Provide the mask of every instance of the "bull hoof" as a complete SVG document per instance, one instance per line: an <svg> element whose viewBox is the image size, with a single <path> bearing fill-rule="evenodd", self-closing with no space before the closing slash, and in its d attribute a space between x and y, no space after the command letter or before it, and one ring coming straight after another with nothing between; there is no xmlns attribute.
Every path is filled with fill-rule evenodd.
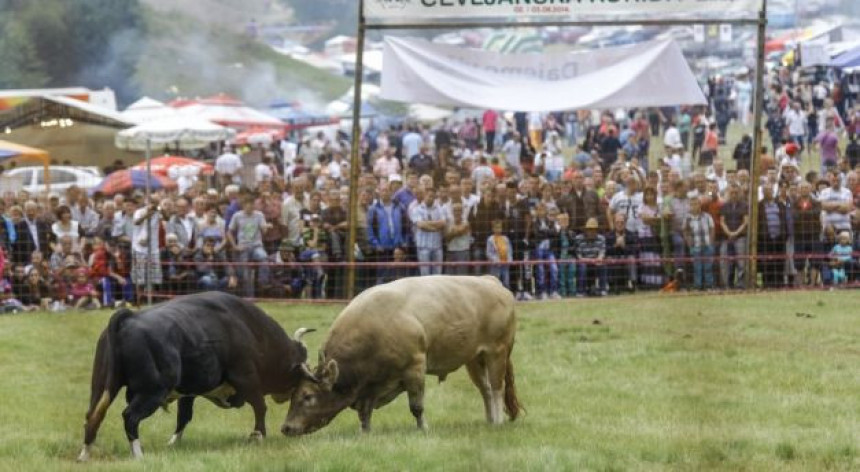
<svg viewBox="0 0 860 472"><path fill-rule="evenodd" d="M173 446L177 444L181 439L182 435L182 433L175 433L177 434L173 434L167 443L168 446Z"/></svg>
<svg viewBox="0 0 860 472"><path fill-rule="evenodd" d="M77 458L77 462L86 462L90 460L89 450L88 446L84 445L78 457Z"/></svg>
<svg viewBox="0 0 860 472"><path fill-rule="evenodd" d="M137 439L131 442L132 455L135 460L143 460L143 455L142 448L139 440Z"/></svg>
<svg viewBox="0 0 860 472"><path fill-rule="evenodd" d="M258 443L262 443L264 438L264 435L259 431L255 431L250 434L248 438L250 442Z"/></svg>

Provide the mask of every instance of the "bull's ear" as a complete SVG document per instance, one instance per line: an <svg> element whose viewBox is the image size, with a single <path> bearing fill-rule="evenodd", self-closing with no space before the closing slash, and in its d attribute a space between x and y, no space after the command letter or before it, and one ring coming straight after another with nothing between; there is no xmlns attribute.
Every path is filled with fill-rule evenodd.
<svg viewBox="0 0 860 472"><path fill-rule="evenodd" d="M329 390L333 387L336 382L339 375L339 370L338 365L336 360L333 359L328 361L324 368L322 373L319 377L321 385L325 388Z"/></svg>

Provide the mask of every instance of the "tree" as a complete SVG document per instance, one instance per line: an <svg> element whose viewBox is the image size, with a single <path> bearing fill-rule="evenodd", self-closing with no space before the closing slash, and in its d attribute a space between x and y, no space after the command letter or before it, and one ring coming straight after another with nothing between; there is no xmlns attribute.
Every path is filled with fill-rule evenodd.
<svg viewBox="0 0 860 472"><path fill-rule="evenodd" d="M45 86L48 82L49 78L45 71L44 66L28 37L26 31L10 16L1 16L0 21L0 29L3 33L0 37L0 88L37 88Z"/></svg>

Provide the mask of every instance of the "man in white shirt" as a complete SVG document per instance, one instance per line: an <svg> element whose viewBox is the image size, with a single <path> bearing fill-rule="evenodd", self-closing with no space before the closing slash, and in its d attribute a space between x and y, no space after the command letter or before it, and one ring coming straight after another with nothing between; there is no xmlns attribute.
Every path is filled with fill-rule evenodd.
<svg viewBox="0 0 860 472"><path fill-rule="evenodd" d="M505 157L505 161L507 166L514 170L518 181L523 179L523 171L520 160L522 148L521 137L518 132L513 132L504 144L503 143L502 151Z"/></svg>
<svg viewBox="0 0 860 472"><path fill-rule="evenodd" d="M666 130L664 134L664 146L670 147L674 149L683 148L684 146L681 139L680 133L678 129L675 125L674 120L670 121Z"/></svg>
<svg viewBox="0 0 860 472"><path fill-rule="evenodd" d="M162 283L162 274L160 260L160 250L158 242L158 238L161 221L161 214L158 210L158 204L153 202L148 205L142 206L135 211L132 218L133 223L132 234L132 280L134 284L140 287L147 283L147 272L149 275L148 280L151 284L156 285Z"/></svg>
<svg viewBox="0 0 860 472"><path fill-rule="evenodd" d="M786 124L790 136L792 140L800 149L802 151L806 136L807 120L806 114L802 110L799 102L795 101L791 105L783 114L783 118Z"/></svg>
<svg viewBox="0 0 860 472"><path fill-rule="evenodd" d="M827 172L827 177L830 183L830 187L823 190L819 193L819 200L821 204L823 224L825 228L832 227L835 234L845 231L852 235L851 226L851 215L854 211L853 197L850 190L842 186L840 176L832 170Z"/></svg>
<svg viewBox="0 0 860 472"><path fill-rule="evenodd" d="M297 155L298 148L297 144L285 138L281 141L280 146L281 151L283 156L284 170L284 175L287 175L286 168L293 164Z"/></svg>

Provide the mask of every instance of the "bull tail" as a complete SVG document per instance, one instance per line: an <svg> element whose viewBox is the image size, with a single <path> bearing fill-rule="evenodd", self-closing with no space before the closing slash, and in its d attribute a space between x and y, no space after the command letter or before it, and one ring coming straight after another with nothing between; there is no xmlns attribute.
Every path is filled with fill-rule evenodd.
<svg viewBox="0 0 860 472"><path fill-rule="evenodd" d="M94 441L101 423L104 418L109 407L123 385L120 355L118 348L118 332L125 321L135 313L128 309L122 309L114 314L110 320L108 326L99 338L93 363L90 404L86 417L84 436L84 448L79 459L85 461L88 457L88 448Z"/></svg>
<svg viewBox="0 0 860 472"><path fill-rule="evenodd" d="M520 412L525 410L521 403L520 403L516 393L515 378L513 369L513 365L510 352L509 351L505 372L504 399L504 403L505 411L511 421L514 421L519 416Z"/></svg>

